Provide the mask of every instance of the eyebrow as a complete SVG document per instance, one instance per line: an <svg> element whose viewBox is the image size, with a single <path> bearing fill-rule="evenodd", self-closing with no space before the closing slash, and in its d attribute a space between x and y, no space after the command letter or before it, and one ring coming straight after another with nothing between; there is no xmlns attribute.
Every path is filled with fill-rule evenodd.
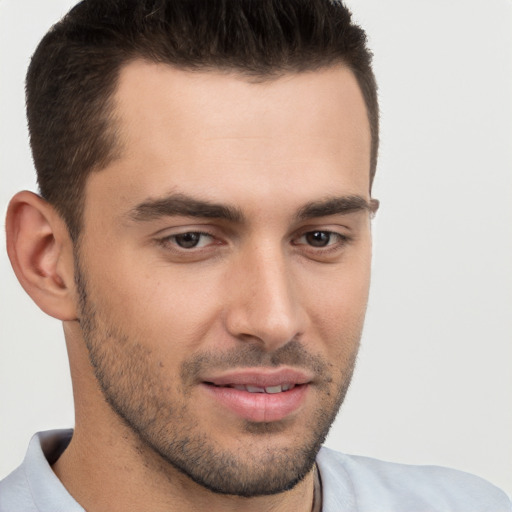
<svg viewBox="0 0 512 512"><path fill-rule="evenodd" d="M222 219L235 223L242 223L244 219L242 213L238 208L226 205L214 203L206 200L199 200L183 194L173 194L160 199L149 199L138 205L128 213L131 219L137 221L149 221L166 216L176 216L178 215L190 217Z"/></svg>
<svg viewBox="0 0 512 512"><path fill-rule="evenodd" d="M298 212L296 216L297 220L301 221L313 218L335 215L342 215L362 211L367 211L374 215L379 206L379 201L373 198L368 201L361 196L355 195L334 197L319 201L310 202L303 206Z"/></svg>
<svg viewBox="0 0 512 512"><path fill-rule="evenodd" d="M245 219L243 214L239 208L228 205L215 203L205 200L196 199L184 194L173 194L159 199L149 199L141 203L128 212L128 216L135 221L149 221L168 216L183 216L201 218L222 219L234 223L243 223ZM298 222L308 219L333 215L347 214L359 211L368 211L373 214L377 209L379 204L374 198L368 201L361 196L352 195L324 199L308 203L299 209L295 217Z"/></svg>

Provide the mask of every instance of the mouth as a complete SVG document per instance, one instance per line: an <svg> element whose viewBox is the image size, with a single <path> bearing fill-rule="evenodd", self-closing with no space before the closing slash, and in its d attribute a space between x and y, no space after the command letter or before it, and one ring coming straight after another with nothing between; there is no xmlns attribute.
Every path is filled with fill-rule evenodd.
<svg viewBox="0 0 512 512"><path fill-rule="evenodd" d="M211 385L217 387L226 387L234 389L241 391L245 391L251 393L260 393L275 394L284 392L289 391L293 389L297 386L303 384L287 383L282 384L267 386L258 386L246 384L238 384L218 385L212 382L205 382L206 385Z"/></svg>
<svg viewBox="0 0 512 512"><path fill-rule="evenodd" d="M226 411L238 417L253 422L272 422L282 420L295 414L302 408L309 390L311 382L311 377L303 372L290 369L283 369L279 370L252 370L233 372L223 375L208 377L201 382L201 388L207 393L207 397L212 400L216 410L221 410L224 418Z"/></svg>

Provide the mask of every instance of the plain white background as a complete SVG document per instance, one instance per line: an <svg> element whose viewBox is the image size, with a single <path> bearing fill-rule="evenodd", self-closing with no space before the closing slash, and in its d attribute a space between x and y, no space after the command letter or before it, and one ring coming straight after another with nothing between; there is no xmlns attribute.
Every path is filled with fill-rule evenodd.
<svg viewBox="0 0 512 512"><path fill-rule="evenodd" d="M326 444L343 451L408 463L446 465L479 474L512 494L512 230L512 3L508 0L349 0L355 17L369 33L380 90L382 117L382 146L374 195L381 200L381 209L374 223L374 276L365 332L355 380ZM73 425L71 388L62 331L59 323L40 312L18 285L3 249L0 256L0 478L20 463L31 435L39 430ZM24 107L24 76L29 58L41 36L74 2L67 0L0 0L0 208L3 216L9 198L21 188L35 189L34 172L28 147Z"/></svg>

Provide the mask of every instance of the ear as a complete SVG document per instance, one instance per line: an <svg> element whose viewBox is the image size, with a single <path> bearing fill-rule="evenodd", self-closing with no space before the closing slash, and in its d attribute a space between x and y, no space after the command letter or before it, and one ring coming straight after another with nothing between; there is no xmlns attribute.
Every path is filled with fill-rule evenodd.
<svg viewBox="0 0 512 512"><path fill-rule="evenodd" d="M65 223L50 204L32 192L24 191L13 196L8 207L6 221L6 231L7 251L14 271L21 285L39 307L49 315L61 320L76 320L77 314L74 278L73 245Z"/></svg>

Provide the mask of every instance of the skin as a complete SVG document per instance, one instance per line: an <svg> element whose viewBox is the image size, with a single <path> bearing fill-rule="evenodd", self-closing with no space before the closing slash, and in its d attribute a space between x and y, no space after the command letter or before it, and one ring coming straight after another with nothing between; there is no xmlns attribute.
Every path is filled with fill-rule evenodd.
<svg viewBox="0 0 512 512"><path fill-rule="evenodd" d="M350 380L362 329L369 288L371 252L369 163L370 133L363 99L353 74L341 65L312 73L290 74L258 84L234 74L184 72L165 65L136 61L123 68L115 98L115 116L121 148L120 157L106 168L92 174L86 183L83 228L79 249L73 247L61 219L45 201L25 191L12 200L7 223L9 254L21 283L43 310L63 321L70 360L76 408L76 427L72 442L53 468L70 493L89 511L181 510L311 510L314 474L303 452L314 453L335 416ZM265 409L249 420L222 406L205 387L204 380L250 368L267 376L282 369L302 372L308 378L299 404L281 419L269 421ZM185 198L227 206L234 215L225 219L189 214L162 214L140 206ZM292 490L273 489L271 495L246 497L210 491L226 480L252 489L267 476L267 483L294 484ZM310 210L306 217L300 215L309 204L323 205L334 198L357 198L358 207ZM198 456L197 469L213 468L220 476L188 476L174 467ZM190 247L190 234L199 232L198 245Z"/></svg>

